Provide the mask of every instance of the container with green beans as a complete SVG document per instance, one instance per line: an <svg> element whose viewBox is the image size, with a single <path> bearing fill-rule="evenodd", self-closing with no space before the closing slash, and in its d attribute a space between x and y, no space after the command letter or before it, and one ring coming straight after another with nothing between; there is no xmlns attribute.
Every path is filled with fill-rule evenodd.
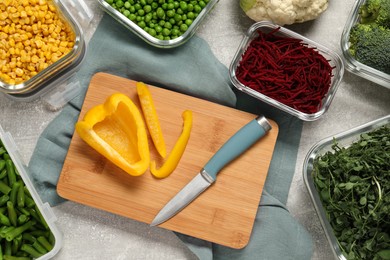
<svg viewBox="0 0 390 260"><path fill-rule="evenodd" d="M151 45L161 48L170 48L179 46L189 40L193 35L201 22L219 0L97 0L103 9L120 23Z"/></svg>
<svg viewBox="0 0 390 260"><path fill-rule="evenodd" d="M43 204L32 183L27 174L26 169L21 159L15 144L10 134L4 132L0 125L0 260L25 259L49 259L58 253L62 245L62 238L60 232L54 224L55 217L47 203Z"/></svg>

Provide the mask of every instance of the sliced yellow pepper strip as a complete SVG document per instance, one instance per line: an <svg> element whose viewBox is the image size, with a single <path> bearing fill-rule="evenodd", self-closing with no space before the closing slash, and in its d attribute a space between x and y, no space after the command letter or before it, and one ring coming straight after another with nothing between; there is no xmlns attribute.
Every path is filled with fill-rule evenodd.
<svg viewBox="0 0 390 260"><path fill-rule="evenodd" d="M152 97L150 92L147 86L142 82L137 82L136 85L137 91L141 105L144 117L152 140L156 149L162 158L166 158L166 147L164 138L162 132L158 117Z"/></svg>
<svg viewBox="0 0 390 260"><path fill-rule="evenodd" d="M116 93L107 98L104 104L97 105L89 110L81 121L77 122L75 126L76 131L83 140L93 148L113 163L131 175L136 176L142 175L148 168L150 161L150 157L147 132L142 116L139 110L129 97L121 93Z"/></svg>
<svg viewBox="0 0 390 260"><path fill-rule="evenodd" d="M164 163L160 169L156 169L156 162L151 160L150 170L153 175L157 178L164 178L170 175L176 168L183 154L188 142L190 135L192 127L193 116L192 115L192 111L186 110L182 113L183 123L183 129L181 134L172 150L167 159Z"/></svg>

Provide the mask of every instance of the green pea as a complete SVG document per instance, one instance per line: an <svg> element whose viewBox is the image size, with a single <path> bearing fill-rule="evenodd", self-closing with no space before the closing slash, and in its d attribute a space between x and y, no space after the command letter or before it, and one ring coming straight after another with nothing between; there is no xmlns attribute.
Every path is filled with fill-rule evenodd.
<svg viewBox="0 0 390 260"><path fill-rule="evenodd" d="M171 18L167 21L170 21L168 22L172 24L172 25L176 23L175 19L174 18Z"/></svg>
<svg viewBox="0 0 390 260"><path fill-rule="evenodd" d="M130 2L126 1L124 4L124 7L127 9L129 9L131 6Z"/></svg>
<svg viewBox="0 0 390 260"><path fill-rule="evenodd" d="M186 11L188 8L188 6L186 2L182 1L180 3L180 8L184 11Z"/></svg>
<svg viewBox="0 0 390 260"><path fill-rule="evenodd" d="M123 1L120 0L116 2L116 6L119 8L123 7L124 4Z"/></svg>
<svg viewBox="0 0 390 260"><path fill-rule="evenodd" d="M188 27L185 23L184 23L180 25L180 31L183 32L187 31Z"/></svg>
<svg viewBox="0 0 390 260"><path fill-rule="evenodd" d="M169 29L165 28L164 28L162 32L163 36L169 36L171 32Z"/></svg>
<svg viewBox="0 0 390 260"><path fill-rule="evenodd" d="M140 21L137 23L139 27L144 28L146 27L146 25L144 21Z"/></svg>
<svg viewBox="0 0 390 260"><path fill-rule="evenodd" d="M194 12L196 13L200 13L202 9L200 5L195 5L194 8Z"/></svg>
<svg viewBox="0 0 390 260"><path fill-rule="evenodd" d="M159 3L153 2L152 1L151 6L153 10L158 8L159 5L157 4Z"/></svg>
<svg viewBox="0 0 390 260"><path fill-rule="evenodd" d="M152 15L153 14L150 13L146 14L144 21L147 23L149 23L152 19Z"/></svg>
<svg viewBox="0 0 390 260"><path fill-rule="evenodd" d="M190 19L186 19L185 22L186 25L189 26L192 24L192 20Z"/></svg>
<svg viewBox="0 0 390 260"><path fill-rule="evenodd" d="M167 16L170 17L174 17L175 13L175 11L173 10L168 10L166 13Z"/></svg>
<svg viewBox="0 0 390 260"><path fill-rule="evenodd" d="M165 22L164 27L165 28L171 29L172 28L172 24L169 22Z"/></svg>
<svg viewBox="0 0 390 260"><path fill-rule="evenodd" d="M138 3L137 2L134 6L136 11L137 9L137 11L143 8L142 7L139 3Z"/></svg>
<svg viewBox="0 0 390 260"><path fill-rule="evenodd" d="M170 40L171 38L168 36L166 36L162 39L166 40Z"/></svg>
<svg viewBox="0 0 390 260"><path fill-rule="evenodd" d="M111 5L112 3L113 5L113 0L106 0L107 3Z"/></svg>
<svg viewBox="0 0 390 260"><path fill-rule="evenodd" d="M150 13L152 11L152 7L149 5L145 5L143 9L145 12L146 13Z"/></svg>
<svg viewBox="0 0 390 260"><path fill-rule="evenodd" d="M150 35L154 37L155 35L156 37L156 30L152 28L150 28L148 32Z"/></svg>
<svg viewBox="0 0 390 260"><path fill-rule="evenodd" d="M182 16L179 14L175 14L174 17L175 21L179 21L182 20Z"/></svg>
<svg viewBox="0 0 390 260"><path fill-rule="evenodd" d="M165 17L165 13L163 9L162 8L158 8L156 12L158 18L162 18L161 19Z"/></svg>
<svg viewBox="0 0 390 260"><path fill-rule="evenodd" d="M194 9L194 5L190 3L191 4L187 4L187 10L188 12L192 12Z"/></svg>
<svg viewBox="0 0 390 260"><path fill-rule="evenodd" d="M195 14L192 12L188 12L187 14L187 18L190 19L194 19L195 18Z"/></svg>
<svg viewBox="0 0 390 260"><path fill-rule="evenodd" d="M138 15L143 16L145 15L145 11L142 9L141 9L137 11Z"/></svg>
<svg viewBox="0 0 390 260"><path fill-rule="evenodd" d="M174 1L173 4L174 4L174 8L177 9L180 5L181 4L177 1Z"/></svg>
<svg viewBox="0 0 390 260"><path fill-rule="evenodd" d="M177 29L175 28L171 30L171 34L172 36L176 36L180 34L180 31Z"/></svg>
<svg viewBox="0 0 390 260"><path fill-rule="evenodd" d="M127 17L132 21L136 21L136 17L138 17L134 14L131 14Z"/></svg>
<svg viewBox="0 0 390 260"><path fill-rule="evenodd" d="M127 18L130 14L130 11L128 10L124 10L123 12L123 16L124 14Z"/></svg>
<svg viewBox="0 0 390 260"><path fill-rule="evenodd" d="M198 2L200 3L199 4L201 8L204 8L206 5L206 3L202 0Z"/></svg>
<svg viewBox="0 0 390 260"><path fill-rule="evenodd" d="M159 25L156 25L158 26L155 26L155 30L158 34L159 33L164 29Z"/></svg>
<svg viewBox="0 0 390 260"><path fill-rule="evenodd" d="M140 4L143 6L147 5L146 4L146 0L139 0Z"/></svg>

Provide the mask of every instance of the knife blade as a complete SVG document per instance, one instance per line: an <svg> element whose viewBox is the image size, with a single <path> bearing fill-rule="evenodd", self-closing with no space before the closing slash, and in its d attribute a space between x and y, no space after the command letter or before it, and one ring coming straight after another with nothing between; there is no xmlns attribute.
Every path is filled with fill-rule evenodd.
<svg viewBox="0 0 390 260"><path fill-rule="evenodd" d="M243 153L268 132L272 128L270 124L264 116L259 116L252 120L235 133L229 140L222 145L222 146L204 166L198 174L183 188L160 210L150 225L155 226L161 224L174 216L189 204L211 185L216 181L217 175L223 167Z"/></svg>

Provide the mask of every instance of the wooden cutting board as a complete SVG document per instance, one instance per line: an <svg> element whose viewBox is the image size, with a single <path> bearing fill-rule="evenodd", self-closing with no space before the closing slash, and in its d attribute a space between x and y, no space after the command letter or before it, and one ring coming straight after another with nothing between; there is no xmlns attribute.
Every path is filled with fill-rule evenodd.
<svg viewBox="0 0 390 260"><path fill-rule="evenodd" d="M57 186L58 194L64 198L149 224L162 207L182 188L193 178L219 148L239 129L258 115L252 114L186 95L156 87L149 86L159 117L168 152L172 149L182 130L182 112L186 109L193 110L193 125L191 135L184 154L176 170L166 179L155 179L149 171L138 177L131 176L108 161L89 146L75 133L72 139ZM188 206L171 219L160 225L161 227L236 249L245 247L249 241L262 192L278 133L278 126L274 121L269 120L273 127L269 133L243 154L224 168L218 175L216 182ZM121 92L129 96L139 108L139 104L134 81L105 73L97 73L92 77L80 115L79 121L88 109L104 102L107 97L116 92ZM161 162L154 147L150 141L151 158Z"/></svg>

